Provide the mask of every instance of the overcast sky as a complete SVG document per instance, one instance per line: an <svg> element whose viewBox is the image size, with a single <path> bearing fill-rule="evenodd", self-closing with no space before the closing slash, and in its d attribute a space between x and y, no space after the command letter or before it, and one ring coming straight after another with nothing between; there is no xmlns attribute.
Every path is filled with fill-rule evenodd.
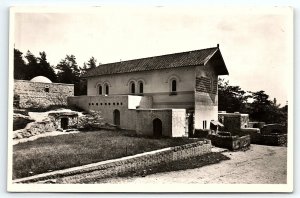
<svg viewBox="0 0 300 198"><path fill-rule="evenodd" d="M100 63L106 63L166 54L215 47L219 42L221 51L229 72L228 79L231 85L238 85L243 89L249 91L265 90L272 98L276 97L278 102L284 105L288 99L288 88L291 77L292 63L292 19L290 10L277 8L269 9L247 8L216 8L198 7L194 8L182 7L138 7L134 8L116 7L97 7L84 12L78 10L58 11L37 9L15 14L15 27L14 41L15 47L23 52L29 50L37 56L40 51L45 51L50 65L55 65L68 54L75 54L79 67L93 55Z"/></svg>

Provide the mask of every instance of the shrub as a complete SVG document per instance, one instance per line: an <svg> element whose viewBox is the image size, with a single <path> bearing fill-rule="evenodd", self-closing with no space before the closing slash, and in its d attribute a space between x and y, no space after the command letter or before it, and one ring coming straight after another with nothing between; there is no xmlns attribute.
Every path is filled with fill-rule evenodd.
<svg viewBox="0 0 300 198"><path fill-rule="evenodd" d="M78 128L84 130L91 130L100 129L105 124L101 115L101 112L97 111L92 111L92 109L89 113L81 117L79 117L78 124Z"/></svg>

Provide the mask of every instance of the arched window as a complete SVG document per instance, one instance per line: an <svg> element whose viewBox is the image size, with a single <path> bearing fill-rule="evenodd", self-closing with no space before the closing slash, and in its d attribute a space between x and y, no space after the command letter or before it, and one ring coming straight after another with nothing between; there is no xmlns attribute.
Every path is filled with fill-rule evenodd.
<svg viewBox="0 0 300 198"><path fill-rule="evenodd" d="M142 94L143 94L143 82L139 82L139 93Z"/></svg>
<svg viewBox="0 0 300 198"><path fill-rule="evenodd" d="M109 95L109 85L107 83L105 86L105 94L108 95Z"/></svg>
<svg viewBox="0 0 300 198"><path fill-rule="evenodd" d="M135 84L136 83L132 82L130 88L130 92L131 94L135 94Z"/></svg>
<svg viewBox="0 0 300 198"><path fill-rule="evenodd" d="M98 88L98 94L101 95L102 95L102 85L99 85Z"/></svg>
<svg viewBox="0 0 300 198"><path fill-rule="evenodd" d="M172 80L171 85L171 90L172 92L176 92L177 90L177 84L176 80Z"/></svg>

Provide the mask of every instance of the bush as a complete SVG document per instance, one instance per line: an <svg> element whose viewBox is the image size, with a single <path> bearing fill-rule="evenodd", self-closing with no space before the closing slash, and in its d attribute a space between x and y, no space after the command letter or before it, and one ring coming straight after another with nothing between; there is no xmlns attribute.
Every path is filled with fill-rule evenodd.
<svg viewBox="0 0 300 198"><path fill-rule="evenodd" d="M97 111L93 111L91 110L88 115L87 113L85 116L79 117L78 124L78 128L82 130L94 130L102 128L105 124L101 115L101 112Z"/></svg>

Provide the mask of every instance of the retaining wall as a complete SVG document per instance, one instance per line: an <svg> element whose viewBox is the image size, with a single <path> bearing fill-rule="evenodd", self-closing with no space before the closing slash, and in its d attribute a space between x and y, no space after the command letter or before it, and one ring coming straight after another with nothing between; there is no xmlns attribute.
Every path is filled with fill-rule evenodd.
<svg viewBox="0 0 300 198"><path fill-rule="evenodd" d="M50 180L56 183L83 183L92 181L96 179L106 178L133 171L139 171L155 165L162 164L170 162L189 158L190 157L199 156L211 152L211 142L206 140L179 146L167 148L149 152L107 161L100 162L83 166L66 169L38 175L20 179L14 180L14 183L34 183L32 182L46 183Z"/></svg>

